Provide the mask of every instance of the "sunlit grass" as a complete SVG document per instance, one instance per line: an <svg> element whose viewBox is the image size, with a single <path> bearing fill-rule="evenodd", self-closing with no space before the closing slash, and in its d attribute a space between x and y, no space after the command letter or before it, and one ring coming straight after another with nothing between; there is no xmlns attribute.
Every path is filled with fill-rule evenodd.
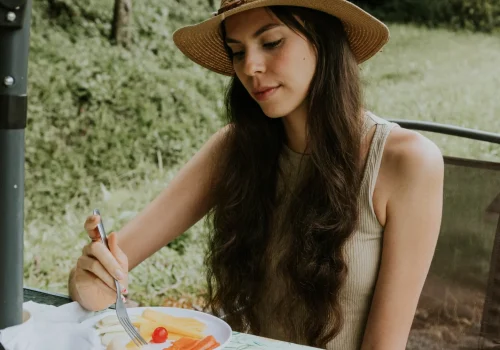
<svg viewBox="0 0 500 350"><path fill-rule="evenodd" d="M499 97L500 81L500 36L467 33L463 32L457 33L444 30L432 30L408 26L396 25L391 27L392 38L384 50L363 66L363 76L367 84L366 99L370 109L388 119L407 119L436 122L492 132L500 133L500 101ZM438 144L445 154L458 156L500 161L500 147L484 143L425 133L429 137Z"/></svg>

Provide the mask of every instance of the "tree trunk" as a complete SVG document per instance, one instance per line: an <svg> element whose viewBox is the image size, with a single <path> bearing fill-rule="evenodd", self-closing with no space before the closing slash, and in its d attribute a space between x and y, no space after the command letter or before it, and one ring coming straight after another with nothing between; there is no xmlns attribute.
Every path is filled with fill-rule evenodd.
<svg viewBox="0 0 500 350"><path fill-rule="evenodd" d="M112 24L111 39L117 44L126 47L130 46L131 38L132 4L132 0L115 0L114 5L114 14Z"/></svg>

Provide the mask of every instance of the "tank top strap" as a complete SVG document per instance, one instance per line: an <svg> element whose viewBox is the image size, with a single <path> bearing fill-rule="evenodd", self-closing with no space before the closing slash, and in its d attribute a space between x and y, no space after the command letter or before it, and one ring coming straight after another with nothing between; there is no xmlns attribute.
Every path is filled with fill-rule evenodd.
<svg viewBox="0 0 500 350"><path fill-rule="evenodd" d="M372 126L376 125L376 127L369 149L366 161L362 182L362 186L368 186L368 193L371 199L380 167L384 149L386 141L392 129L399 126L399 125L379 117L368 111L365 114L365 128L364 132L367 133Z"/></svg>
<svg viewBox="0 0 500 350"><path fill-rule="evenodd" d="M371 113L369 111L365 111L364 116L364 121L362 131L362 139L364 139L370 130L376 123L375 119L370 116Z"/></svg>

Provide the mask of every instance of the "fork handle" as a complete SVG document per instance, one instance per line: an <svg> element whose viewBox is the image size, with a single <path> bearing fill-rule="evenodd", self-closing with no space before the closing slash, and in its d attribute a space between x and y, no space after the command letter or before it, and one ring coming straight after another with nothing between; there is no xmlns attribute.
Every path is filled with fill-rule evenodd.
<svg viewBox="0 0 500 350"><path fill-rule="evenodd" d="M101 218L97 227L102 242L108 249L109 251L109 247L106 232L104 228L102 217L100 212L98 209L94 209L93 211L93 215L97 215Z"/></svg>
<svg viewBox="0 0 500 350"><path fill-rule="evenodd" d="M93 211L93 215L99 215L100 217L100 221L97 227L102 242L107 248L109 251L109 247L106 232L104 228L102 217L99 210L98 209L94 209ZM121 287L119 283L116 279L114 279L117 292L117 300L120 299L121 301Z"/></svg>
<svg viewBox="0 0 500 350"><path fill-rule="evenodd" d="M118 300L122 298L121 291L121 287L119 282L115 279L115 283L117 294L117 299L116 303L118 303Z"/></svg>

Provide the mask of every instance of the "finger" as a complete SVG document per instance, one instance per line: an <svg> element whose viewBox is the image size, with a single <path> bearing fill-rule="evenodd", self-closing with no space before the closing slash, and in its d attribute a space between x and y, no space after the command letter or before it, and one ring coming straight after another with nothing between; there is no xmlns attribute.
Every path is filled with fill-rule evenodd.
<svg viewBox="0 0 500 350"><path fill-rule="evenodd" d="M102 242L94 242L85 246L83 250L83 255L87 255L94 258L98 260L110 275L114 278L120 281L120 283L125 285L124 280L127 276L127 274L120 265L117 260L113 255Z"/></svg>
<svg viewBox="0 0 500 350"><path fill-rule="evenodd" d="M97 260L87 255L82 255L77 262L77 268L90 272L101 280L105 285L111 289L116 292L116 287L113 276L111 276L101 263Z"/></svg>
<svg viewBox="0 0 500 350"><path fill-rule="evenodd" d="M98 231L97 227L100 221L100 216L96 215L88 216L84 224L84 227L88 234L91 239L94 240L100 239L100 235Z"/></svg>

